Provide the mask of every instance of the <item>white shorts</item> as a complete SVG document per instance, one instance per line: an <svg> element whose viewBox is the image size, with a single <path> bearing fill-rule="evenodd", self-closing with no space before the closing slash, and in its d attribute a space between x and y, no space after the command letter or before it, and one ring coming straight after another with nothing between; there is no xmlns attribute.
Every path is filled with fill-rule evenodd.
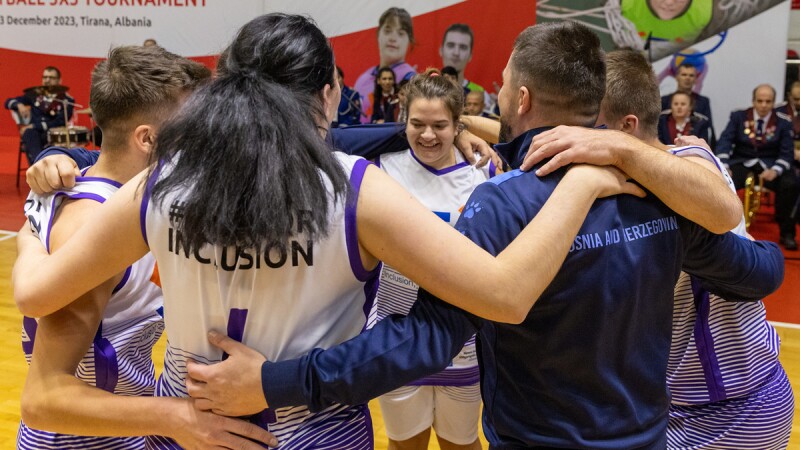
<svg viewBox="0 0 800 450"><path fill-rule="evenodd" d="M405 386L383 395L379 398L387 435L393 441L403 441L409 439L431 427L435 430L436 434L446 440L458 445L469 445L477 439L481 400L479 383L462 387L448 386Z"/></svg>

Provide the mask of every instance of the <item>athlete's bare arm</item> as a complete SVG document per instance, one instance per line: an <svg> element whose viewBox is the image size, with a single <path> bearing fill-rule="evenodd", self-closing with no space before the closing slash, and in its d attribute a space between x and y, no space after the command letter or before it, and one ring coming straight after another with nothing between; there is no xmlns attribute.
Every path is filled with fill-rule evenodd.
<svg viewBox="0 0 800 450"><path fill-rule="evenodd" d="M384 261L439 298L474 314L494 321L518 323L524 320L536 300L553 279L566 255L595 198L622 193L641 193L637 187L625 181L617 170L607 172L597 167L579 166L567 173L538 214L516 239L496 259L435 216L386 174L374 167L367 168L358 202L357 224L363 267L374 267L378 260ZM496 283L484 283L487 278ZM504 289L495 289L500 284Z"/></svg>
<svg viewBox="0 0 800 450"><path fill-rule="evenodd" d="M68 434L92 436L128 436L159 435L172 437L187 448L212 448L223 445L238 446L255 450L262 447L240 436L244 436L275 445L274 436L260 428L247 422L218 416L196 410L189 399L119 396L91 386L75 377L75 371L96 333L107 304L122 275L117 274L66 306L53 301L53 297L42 298L45 302L23 303L21 309L24 314L40 316L31 363L21 401L22 421L33 428ZM101 204L93 200L84 199L64 202L57 212L50 233L50 252L58 252L86 222ZM77 274L85 272L79 265L73 272Z"/></svg>
<svg viewBox="0 0 800 450"><path fill-rule="evenodd" d="M559 126L536 136L521 168L526 171L545 158L552 158L535 172L543 176L562 166L572 163L584 163L615 166L640 183L676 212L715 233L724 233L736 227L741 219L741 202L720 176L713 175L696 164L655 148L628 134L618 131Z"/></svg>
<svg viewBox="0 0 800 450"><path fill-rule="evenodd" d="M88 385L74 376L75 370L92 342L114 283L105 283L54 314L41 318L38 326L33 356L21 400L21 412L24 423L33 428L68 434L92 436L132 436L157 435L172 437L184 448L237 448L257 450L264 448L252 440L275 446L278 442L266 430L245 421L219 416L209 412L203 412L194 407L194 400L184 398L119 396Z"/></svg>
<svg viewBox="0 0 800 450"><path fill-rule="evenodd" d="M536 299L553 278L592 203L597 197L626 193L643 194L639 188L625 181L619 172L587 167L570 171L537 216L515 242L495 259L434 215L389 177L376 168L370 166L365 174L358 202L358 229L364 267L374 267L379 257L440 298L477 315L499 321L518 322L524 319ZM139 229L141 198L138 194L142 173L124 186L91 217L94 224L91 230L83 229L57 253L47 256L38 242L31 244L31 236L21 232L18 238L18 256L12 276L17 301L25 303L40 302L45 296L54 296L53 302L69 302L115 274L143 256L149 250ZM508 288L498 290L483 282L486 278L498 281ZM85 267L81 277L73 277L74 267ZM34 272L41 274L34 280L23 275Z"/></svg>

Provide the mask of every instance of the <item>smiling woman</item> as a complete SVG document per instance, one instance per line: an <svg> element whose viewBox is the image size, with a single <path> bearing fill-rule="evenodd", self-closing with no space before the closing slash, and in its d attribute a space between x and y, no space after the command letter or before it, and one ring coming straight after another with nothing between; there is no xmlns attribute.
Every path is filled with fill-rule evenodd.
<svg viewBox="0 0 800 450"><path fill-rule="evenodd" d="M451 225L455 225L467 199L476 186L495 174L494 165L480 169L466 163L454 146L460 114L463 109L463 89L433 68L425 72L414 76L406 87L405 109L408 113L406 133L411 148L403 152L382 156L378 162L379 166L396 180L424 205ZM444 448L463 449L481 449L477 433L480 402L477 359L474 338L469 341L446 370L379 397L391 448L427 449L431 428L435 429L439 442ZM417 285L389 265L383 265L376 303L369 326L390 314L398 313L407 314L417 295Z"/></svg>

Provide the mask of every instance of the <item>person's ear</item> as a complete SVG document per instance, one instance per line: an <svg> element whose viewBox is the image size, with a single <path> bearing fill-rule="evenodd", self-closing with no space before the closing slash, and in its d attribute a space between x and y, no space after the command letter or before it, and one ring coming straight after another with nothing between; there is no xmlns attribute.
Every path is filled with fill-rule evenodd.
<svg viewBox="0 0 800 450"><path fill-rule="evenodd" d="M521 86L518 91L518 115L522 116L526 114L531 110L532 106L533 98L532 93L526 86Z"/></svg>
<svg viewBox="0 0 800 450"><path fill-rule="evenodd" d="M620 122L621 126L621 131L622 131L628 134L634 135L638 132L639 122L638 117L632 114L628 114L622 118Z"/></svg>
<svg viewBox="0 0 800 450"><path fill-rule="evenodd" d="M132 135L133 144L136 149L147 155L148 155L154 150L156 135L156 129L152 125L144 124L136 127Z"/></svg>

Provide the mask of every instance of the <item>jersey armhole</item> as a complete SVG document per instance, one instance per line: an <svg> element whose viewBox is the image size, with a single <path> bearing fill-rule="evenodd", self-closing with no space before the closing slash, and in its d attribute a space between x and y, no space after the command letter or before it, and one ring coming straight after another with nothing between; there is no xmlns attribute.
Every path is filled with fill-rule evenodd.
<svg viewBox="0 0 800 450"><path fill-rule="evenodd" d="M345 234L348 257L351 269L356 279L363 282L371 279L379 273L381 266L380 262L374 269L370 270L363 267L359 247L357 229L357 204L361 185L366 169L371 163L363 159L358 159L354 165L350 175L350 181L351 187L349 197L345 207Z"/></svg>
<svg viewBox="0 0 800 450"><path fill-rule="evenodd" d="M140 228L145 244L149 246L146 228L146 221L147 213L153 188L160 175L162 165L160 161L147 181L142 196L142 201L140 207Z"/></svg>

